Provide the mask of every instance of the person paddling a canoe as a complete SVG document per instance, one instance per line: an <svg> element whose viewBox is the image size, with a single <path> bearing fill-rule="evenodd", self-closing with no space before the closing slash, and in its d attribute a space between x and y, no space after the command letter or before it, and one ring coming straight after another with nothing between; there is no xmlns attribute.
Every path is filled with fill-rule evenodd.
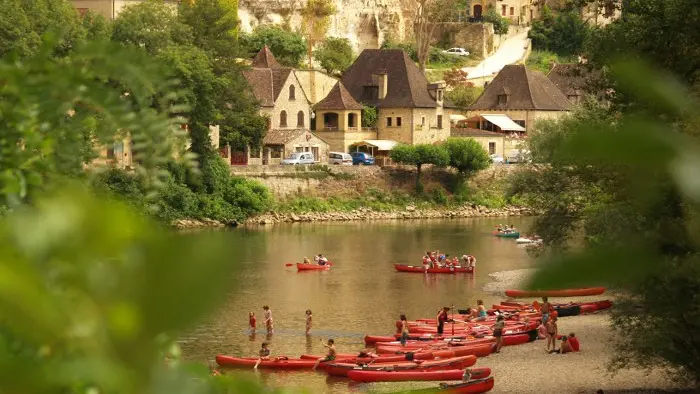
<svg viewBox="0 0 700 394"><path fill-rule="evenodd" d="M324 343L322 339L321 342L328 350L326 357L322 359L318 359L312 369L315 370L321 362L327 362L335 360L337 354L333 339L328 339L328 343Z"/></svg>
<svg viewBox="0 0 700 394"><path fill-rule="evenodd" d="M270 352L269 345L266 341L261 344L261 348L259 352L259 357L253 369L257 369L260 363L264 360L269 360Z"/></svg>

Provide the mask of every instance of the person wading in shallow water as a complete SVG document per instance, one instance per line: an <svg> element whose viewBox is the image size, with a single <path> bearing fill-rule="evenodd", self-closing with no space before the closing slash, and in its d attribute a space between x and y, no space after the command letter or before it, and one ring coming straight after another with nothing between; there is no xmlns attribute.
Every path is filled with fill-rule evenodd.
<svg viewBox="0 0 700 394"><path fill-rule="evenodd" d="M265 305L264 307L263 305L264 315L264 320L267 332L269 334L273 333L274 326L273 325L273 320L272 313L269 307L270 306Z"/></svg>

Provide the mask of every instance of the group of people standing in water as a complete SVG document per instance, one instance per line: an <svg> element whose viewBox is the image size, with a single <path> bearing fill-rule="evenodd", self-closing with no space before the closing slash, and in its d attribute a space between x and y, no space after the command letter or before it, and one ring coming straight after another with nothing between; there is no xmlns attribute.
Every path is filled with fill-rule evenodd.
<svg viewBox="0 0 700 394"><path fill-rule="evenodd" d="M423 257L422 262L424 268L434 268L453 267L460 266L460 260L457 256L451 257L447 254L442 254L438 251L433 252L427 251ZM475 263L476 259L470 255L463 255L461 259L462 261L461 267L475 267Z"/></svg>

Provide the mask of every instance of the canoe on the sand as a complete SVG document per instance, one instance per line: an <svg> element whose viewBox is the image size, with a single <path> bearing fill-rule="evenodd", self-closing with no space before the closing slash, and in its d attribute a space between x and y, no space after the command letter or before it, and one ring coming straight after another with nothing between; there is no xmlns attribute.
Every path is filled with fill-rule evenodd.
<svg viewBox="0 0 700 394"><path fill-rule="evenodd" d="M428 361L438 359L446 359L455 357L459 357L453 351L440 349L432 350L429 349L424 351L423 350L412 352L396 352L389 354L376 354L370 357L361 357L351 354L338 354L336 358L335 362L358 363L381 362L379 363L408 361L419 360L424 360ZM326 357L323 355L316 355L304 354L299 357L304 360L315 360Z"/></svg>
<svg viewBox="0 0 700 394"><path fill-rule="evenodd" d="M332 376L347 376L348 372L352 370L375 371L426 371L449 370L468 368L476 363L476 356L464 356L462 357L455 357L448 359L443 359L430 361L408 362L410 361L398 362L375 362L371 364L361 365L354 363L333 362L327 365L325 369L328 374Z"/></svg>
<svg viewBox="0 0 700 394"><path fill-rule="evenodd" d="M446 267L439 268L439 267L425 269L423 266L415 266L400 264L395 264L394 266L397 271L402 272L419 273L442 274L467 273L473 273L475 267L466 267L462 266Z"/></svg>
<svg viewBox="0 0 700 394"><path fill-rule="evenodd" d="M317 270L329 270L331 266L332 265L321 265L311 264L297 263L296 266L298 271Z"/></svg>
<svg viewBox="0 0 700 394"><path fill-rule="evenodd" d="M442 383L438 388L409 391L408 393L418 394L423 393L467 394L477 394L489 392L494 386L494 377L489 377L484 379L477 379L462 383L450 384Z"/></svg>
<svg viewBox="0 0 700 394"><path fill-rule="evenodd" d="M270 369L290 370L297 369L311 369L317 360L294 359L281 356L261 361L259 368ZM253 368L259 358L253 357L236 357L221 355L216 355L216 361L219 366L237 368ZM321 363L319 367L323 367L325 363Z"/></svg>
<svg viewBox="0 0 700 394"><path fill-rule="evenodd" d="M505 294L509 297L566 297L589 296L602 294L606 291L604 287L597 287L593 288L573 289L535 291L519 290L506 290Z"/></svg>
<svg viewBox="0 0 700 394"><path fill-rule="evenodd" d="M367 382L407 381L424 381L447 380L462 380L464 376L464 371L460 370L421 371L374 371L352 370L348 372L348 376L352 381Z"/></svg>

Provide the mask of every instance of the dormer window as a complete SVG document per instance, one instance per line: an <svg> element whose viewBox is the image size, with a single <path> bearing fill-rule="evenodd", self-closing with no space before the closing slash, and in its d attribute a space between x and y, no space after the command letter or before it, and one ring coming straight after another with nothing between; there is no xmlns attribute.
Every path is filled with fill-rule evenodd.
<svg viewBox="0 0 700 394"><path fill-rule="evenodd" d="M506 105L508 100L508 95L506 94L500 94L496 97L498 97L498 105Z"/></svg>
<svg viewBox="0 0 700 394"><path fill-rule="evenodd" d="M577 95L568 95L567 98L573 103L578 103L579 101L579 96Z"/></svg>
<svg viewBox="0 0 700 394"><path fill-rule="evenodd" d="M377 86L364 86L363 89L363 97L367 100L377 100L379 96L379 87Z"/></svg>
<svg viewBox="0 0 700 394"><path fill-rule="evenodd" d="M437 100L438 102L443 101L443 91L442 89L438 89L437 92Z"/></svg>

